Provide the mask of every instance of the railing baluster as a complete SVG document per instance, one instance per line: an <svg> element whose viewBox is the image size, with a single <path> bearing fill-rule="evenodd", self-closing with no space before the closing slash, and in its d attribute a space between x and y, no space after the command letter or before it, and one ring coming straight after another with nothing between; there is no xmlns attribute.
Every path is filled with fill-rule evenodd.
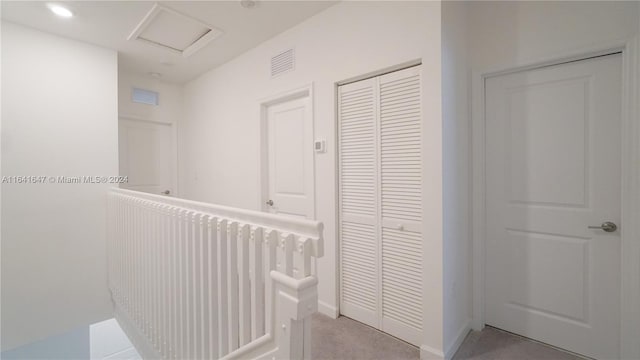
<svg viewBox="0 0 640 360"><path fill-rule="evenodd" d="M169 359L176 359L177 357L176 349L177 339L177 327L176 312L177 304L176 297L177 289L175 277L176 269L176 254L175 245L177 241L175 237L176 229L175 225L177 216L177 209L174 207L169 207L168 212L168 237L167 241L168 275L168 292L167 296L168 300L168 347Z"/></svg>
<svg viewBox="0 0 640 360"><path fill-rule="evenodd" d="M177 208L173 208L172 211L171 246L171 288L172 310L172 359L179 359L181 354L180 342L181 336L179 315L180 317L180 305L179 296L180 292L179 277L179 249L180 239L179 235L180 231L180 210Z"/></svg>
<svg viewBox="0 0 640 360"><path fill-rule="evenodd" d="M239 347L239 315L238 292L238 223L232 222L229 226L229 242L228 246L229 274L229 342L229 349L232 351Z"/></svg>
<svg viewBox="0 0 640 360"><path fill-rule="evenodd" d="M161 236L160 240L161 248L161 255L159 263L159 271L161 274L160 303L161 320L162 324L161 340L162 354L163 358L169 358L168 339L168 330L169 332L168 319L169 314L168 307L168 296L169 292L168 285L169 281L168 276L169 271L168 248L168 230L169 224L168 211L168 207L163 204L160 208L161 213L160 218Z"/></svg>
<svg viewBox="0 0 640 360"><path fill-rule="evenodd" d="M159 334L159 312L158 308L159 302L159 291L158 287L159 283L158 278L159 273L157 264L159 258L158 243L159 231L157 219L157 206L153 203L150 207L151 213L151 237L150 241L151 269L150 275L151 287L151 302L152 306L151 329L155 347L158 352L160 349Z"/></svg>
<svg viewBox="0 0 640 360"><path fill-rule="evenodd" d="M293 260L293 254L295 242L294 236L291 234L285 234L281 240L280 248L283 253L283 261L282 259L284 269L284 273L289 276L293 277L293 271L294 267Z"/></svg>
<svg viewBox="0 0 640 360"><path fill-rule="evenodd" d="M126 254L125 253L126 259L126 299L127 309L130 315L134 316L133 306L133 289L132 285L134 273L133 268L135 264L133 249L133 243L134 229L133 225L135 220L135 216L133 207L130 201L127 201L127 218L130 219L127 225Z"/></svg>
<svg viewBox="0 0 640 360"><path fill-rule="evenodd" d="M156 323L155 323L157 347L157 351L164 357L164 352L162 340L163 340L162 334L163 330L162 314L162 297L163 293L162 288L162 270L161 266L162 256L162 229L161 208L160 204L154 204L155 212L154 210L155 223L154 221L155 232L154 245L156 250L155 252L154 263L155 291L154 293L156 314L155 319Z"/></svg>
<svg viewBox="0 0 640 360"><path fill-rule="evenodd" d="M219 328L218 305L219 304L218 279L218 222L218 218L211 218L209 221L209 257L210 261L208 266L209 272L209 326L209 350L210 356L207 358L217 358L221 357L219 350L219 344L218 340L220 336Z"/></svg>
<svg viewBox="0 0 640 360"><path fill-rule="evenodd" d="M186 278L186 264L187 250L186 252L188 238L187 237L188 214L186 210L180 210L180 223L178 247L179 247L179 291L180 295L178 308L179 310L178 318L180 323L180 348L179 358L188 358L187 333L187 298L186 293L187 289Z"/></svg>
<svg viewBox="0 0 640 360"><path fill-rule="evenodd" d="M137 268L140 264L136 261L137 249L136 239L139 239L139 233L138 228L134 225L139 223L137 208L132 199L129 205L132 220L129 225L130 229L129 232L130 232L128 241L129 245L129 275L129 286L128 293L130 294L129 299L129 306L132 319L137 326L139 326L138 322L136 301L137 299L137 293L138 289L135 287L137 274Z"/></svg>
<svg viewBox="0 0 640 360"><path fill-rule="evenodd" d="M194 309L193 313L194 321L194 351L193 356L197 359L203 359L202 317L203 316L202 309L202 261L203 249L202 249L203 225L203 214L197 214L195 217L195 236L193 246L193 264L194 274L193 278L194 282Z"/></svg>
<svg viewBox="0 0 640 360"><path fill-rule="evenodd" d="M124 290L125 308L131 318L133 312L131 305L132 297L131 284L133 273L132 268L134 264L133 260L132 237L132 232L134 216L129 198L127 198L125 203L126 211L126 220L127 218L124 250L125 261L124 266L125 270L123 274L125 278Z"/></svg>
<svg viewBox="0 0 640 360"><path fill-rule="evenodd" d="M135 249L133 259L136 264L134 275L135 276L133 285L135 292L135 297L134 301L136 321L139 328L143 329L144 333L144 324L142 323L141 310L142 288L140 278L142 271L142 267L144 263L144 259L140 250L141 243L144 238L143 226L144 222L141 209L140 208L140 204L136 200L135 209L136 213L134 227L136 230L137 235L132 240ZM135 224L140 224L140 226L136 226ZM134 260L141 259L138 261Z"/></svg>
<svg viewBox="0 0 640 360"><path fill-rule="evenodd" d="M122 300L124 305L123 308L131 315L131 310L129 304L131 292L130 293L129 283L131 274L130 267L132 263L130 257L131 256L130 239L131 219L132 219L129 202L128 203L127 198L123 199L125 213L124 218L128 220L124 224L123 254L124 260L122 265L124 269L123 272L123 289Z"/></svg>
<svg viewBox="0 0 640 360"><path fill-rule="evenodd" d="M152 241L152 216L148 202L145 201L143 211L143 217L145 224L144 229L145 235L141 250L145 260L143 270L142 283L144 294L143 310L144 310L143 314L147 336L152 339L152 345L154 345L152 329L153 313L152 290L151 272L152 266L151 239Z"/></svg>
<svg viewBox="0 0 640 360"><path fill-rule="evenodd" d="M277 269L277 262L276 249L278 245L278 239L279 235L277 231L272 230L267 233L265 244L265 265L266 273L264 274L265 286L265 299L273 299L274 293L274 284L271 278L270 272ZM274 321L273 304L267 304L265 311L265 332L273 331Z"/></svg>
<svg viewBox="0 0 640 360"><path fill-rule="evenodd" d="M134 310L135 320L138 327L144 330L143 325L141 321L140 310L141 309L140 302L142 291L140 284L140 275L143 262L140 256L139 248L143 238L142 216L139 207L138 201L134 202L135 221L133 225L134 231L134 235L131 240L134 248L132 262L133 260L135 265L133 274L134 276L132 284L134 295L132 303ZM136 261L136 259L140 259L140 261Z"/></svg>
<svg viewBox="0 0 640 360"><path fill-rule="evenodd" d="M195 269L196 265L196 257L195 255L197 239L199 231L198 227L199 217L198 213L192 212L190 216L188 248L187 263L188 298L188 306L189 308L187 313L189 325L188 330L189 349L188 356L189 359L193 359L197 358L196 349L197 328L196 319L196 303L197 299L196 280L196 273Z"/></svg>
<svg viewBox="0 0 640 360"><path fill-rule="evenodd" d="M148 222L148 214L145 208L145 201L142 201L140 205L141 231L142 235L139 244L139 258L141 262L140 271L138 281L140 292L140 301L139 305L140 311L140 318L142 325L144 334L148 337L149 333L148 321L149 307L147 303L148 298L147 293L148 280L146 282L147 265L148 267L149 257L145 250L148 239L148 231L149 227Z"/></svg>
<svg viewBox="0 0 640 360"><path fill-rule="evenodd" d="M146 313L148 308L146 305L146 286L145 275L148 258L144 248L147 240L147 228L148 226L146 213L144 207L144 201L141 201L139 205L139 214L141 227L140 228L141 235L140 240L138 243L138 255L137 257L141 263L139 269L137 286L139 289L139 295L138 308L139 320L143 329L144 334L148 336L148 325Z"/></svg>
<svg viewBox="0 0 640 360"><path fill-rule="evenodd" d="M199 269L201 276L201 282L199 286L201 287L200 311L201 321L201 340L200 354L202 359L211 359L210 350L210 316L209 312L210 308L210 284L209 280L210 272L209 266L210 258L209 244L210 244L210 215L203 215L201 219L201 239L200 258L201 264Z"/></svg>
<svg viewBox="0 0 640 360"><path fill-rule="evenodd" d="M312 246L311 239L307 238L301 238L298 242L295 251L295 256L298 260L297 262L299 265L298 272L299 270L299 278L303 278L311 275L311 258Z"/></svg>
<svg viewBox="0 0 640 360"><path fill-rule="evenodd" d="M251 308L252 330L252 339L256 339L264 334L264 308L265 304L264 293L264 284L263 249L263 228L257 226L253 231L251 239L252 240L251 267L252 271L251 290Z"/></svg>
<svg viewBox="0 0 640 360"><path fill-rule="evenodd" d="M238 273L239 287L239 346L243 346L251 341L251 301L249 271L249 239L251 235L250 230L250 226L247 224L243 224L240 230L239 239Z"/></svg>
<svg viewBox="0 0 640 360"><path fill-rule="evenodd" d="M145 335L147 335L145 318L144 314L145 308L144 303L145 299L144 294L144 283L143 279L144 273L144 267L146 264L146 257L143 250L146 234L145 214L143 208L143 201L140 201L137 207L138 216L140 225L138 230L140 234L139 240L135 241L136 245L136 258L139 259L139 265L136 274L136 288L138 291L138 296L136 301L138 321Z"/></svg>
<svg viewBox="0 0 640 360"><path fill-rule="evenodd" d="M218 231L219 235L218 240L219 246L218 250L219 254L219 294L218 298L220 302L219 307L219 318L220 340L219 344L220 350L220 355L228 354L229 344L228 340L229 336L229 331L228 294L227 262L228 257L227 248L228 228L226 220L223 220L218 223Z"/></svg>

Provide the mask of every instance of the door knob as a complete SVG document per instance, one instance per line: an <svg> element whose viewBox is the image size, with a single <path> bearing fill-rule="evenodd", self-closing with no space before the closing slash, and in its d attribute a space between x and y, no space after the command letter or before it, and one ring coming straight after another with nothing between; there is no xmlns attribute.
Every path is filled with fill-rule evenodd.
<svg viewBox="0 0 640 360"><path fill-rule="evenodd" d="M606 221L607 222L603 222L600 226L588 226L589 229L600 229L606 232L613 232L617 230L617 226L616 224L612 222Z"/></svg>
<svg viewBox="0 0 640 360"><path fill-rule="evenodd" d="M274 204L273 200L269 200L265 202L267 203L266 204L269 206L273 206Z"/></svg>
<svg viewBox="0 0 640 360"><path fill-rule="evenodd" d="M161 193L161 194L166 195L170 195L170 190L166 190L162 192Z"/></svg>

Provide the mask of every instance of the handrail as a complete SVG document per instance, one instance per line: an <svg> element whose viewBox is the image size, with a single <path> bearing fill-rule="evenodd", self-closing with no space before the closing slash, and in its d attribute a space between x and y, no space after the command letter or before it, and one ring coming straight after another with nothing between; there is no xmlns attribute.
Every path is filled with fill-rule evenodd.
<svg viewBox="0 0 640 360"><path fill-rule="evenodd" d="M307 236L313 240L313 256L318 257L323 257L323 223L316 221L282 216L253 210L230 207L191 200L124 189L118 188L112 188L111 192L159 202L197 211L213 214L225 217L236 221L249 223L268 228L278 229L281 231L294 233Z"/></svg>

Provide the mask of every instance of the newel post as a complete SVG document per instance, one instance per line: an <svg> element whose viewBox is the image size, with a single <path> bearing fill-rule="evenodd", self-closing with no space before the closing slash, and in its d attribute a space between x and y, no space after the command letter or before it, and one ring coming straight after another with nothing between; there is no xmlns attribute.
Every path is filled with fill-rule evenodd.
<svg viewBox="0 0 640 360"><path fill-rule="evenodd" d="M310 349L311 331L310 323L312 314L317 311L318 302L317 289L318 279L314 276L309 276L302 279L297 279L276 271L271 271L270 275L275 285L275 297L277 309L275 328L275 337L278 349L276 359L311 359Z"/></svg>

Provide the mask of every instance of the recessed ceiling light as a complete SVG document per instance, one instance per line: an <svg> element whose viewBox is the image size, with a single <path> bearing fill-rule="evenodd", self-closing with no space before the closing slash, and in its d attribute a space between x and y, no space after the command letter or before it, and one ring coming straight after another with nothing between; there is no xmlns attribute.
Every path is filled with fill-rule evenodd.
<svg viewBox="0 0 640 360"><path fill-rule="evenodd" d="M70 18L74 15L72 11L65 7L58 4L47 4L47 6L50 10L51 11L58 16L66 18Z"/></svg>

